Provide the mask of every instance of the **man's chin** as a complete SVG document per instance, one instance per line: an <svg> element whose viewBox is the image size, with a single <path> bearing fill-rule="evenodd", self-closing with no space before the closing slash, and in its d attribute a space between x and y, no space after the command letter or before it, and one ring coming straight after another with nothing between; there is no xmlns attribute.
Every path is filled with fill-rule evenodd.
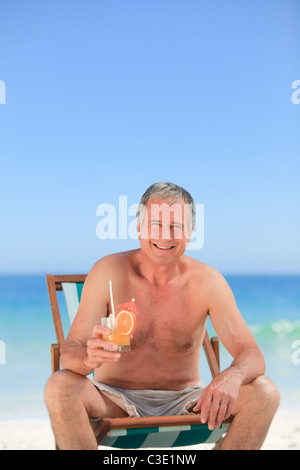
<svg viewBox="0 0 300 470"><path fill-rule="evenodd" d="M171 265L179 257L184 254L184 251L181 253L178 252L178 247L173 245L173 249L166 250L160 249L153 245L150 250L150 255L156 265L164 266Z"/></svg>

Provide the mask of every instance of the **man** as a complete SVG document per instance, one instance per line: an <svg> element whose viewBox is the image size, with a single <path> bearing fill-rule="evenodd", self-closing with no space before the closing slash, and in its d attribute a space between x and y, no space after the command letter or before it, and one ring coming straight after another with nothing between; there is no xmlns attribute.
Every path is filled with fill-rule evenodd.
<svg viewBox="0 0 300 470"><path fill-rule="evenodd" d="M192 233L194 222L194 201L187 191L171 183L157 183L148 188L142 198L137 215L140 249L106 256L95 264L86 279L79 308L61 353L61 370L50 377L45 389L45 399L49 412L56 441L60 449L97 449L97 444L89 419L107 416L118 417L158 414L172 414L199 413L199 419L211 429L220 427L222 421L233 414L234 419L221 445L221 449L260 449L279 404L279 393L273 382L265 377L265 362L263 356L237 308L231 289L220 273L210 266L184 255ZM111 312L108 280L112 280L115 305L135 298L139 315L131 343L132 351L120 353L115 345L103 339L110 331L100 325L100 319ZM230 367L222 372L205 388L199 376L199 359L208 313L218 337L234 359ZM94 382L85 377L94 371Z"/></svg>

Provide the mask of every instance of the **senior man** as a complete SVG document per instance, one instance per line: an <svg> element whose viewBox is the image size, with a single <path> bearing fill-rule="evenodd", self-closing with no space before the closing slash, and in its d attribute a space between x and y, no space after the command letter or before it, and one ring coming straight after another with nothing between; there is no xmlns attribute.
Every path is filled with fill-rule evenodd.
<svg viewBox="0 0 300 470"><path fill-rule="evenodd" d="M97 449L97 443L90 420L107 416L114 417L164 415L199 413L199 419L211 429L220 427L223 420L233 415L233 421L221 445L221 449L260 449L279 404L279 393L274 383L265 376L265 360L249 329L238 310L232 291L223 277L216 269L184 254L192 234L195 214L193 198L186 190L172 183L155 183L143 194L137 215L140 248L133 250L109 255L97 261L86 278L78 311L61 352L61 370L52 375L46 384L45 397L56 441L60 449ZM115 304L135 298L137 308L140 313L131 343L131 351L119 352L116 345L102 338L110 331L101 326L101 318L111 313L109 280L113 280ZM233 358L230 367L220 373L205 387L199 375L199 360L208 314L220 340ZM85 377L94 372L94 381Z"/></svg>

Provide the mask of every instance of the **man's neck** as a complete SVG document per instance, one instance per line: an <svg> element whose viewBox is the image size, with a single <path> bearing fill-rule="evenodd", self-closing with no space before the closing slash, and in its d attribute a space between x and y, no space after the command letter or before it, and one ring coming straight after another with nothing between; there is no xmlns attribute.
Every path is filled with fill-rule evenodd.
<svg viewBox="0 0 300 470"><path fill-rule="evenodd" d="M136 262L137 260L136 266L137 272L151 284L156 287L162 287L170 282L175 280L179 278L182 274L181 263L179 260L176 260L172 263L168 265L158 265L153 262L140 250L138 250L137 255Z"/></svg>

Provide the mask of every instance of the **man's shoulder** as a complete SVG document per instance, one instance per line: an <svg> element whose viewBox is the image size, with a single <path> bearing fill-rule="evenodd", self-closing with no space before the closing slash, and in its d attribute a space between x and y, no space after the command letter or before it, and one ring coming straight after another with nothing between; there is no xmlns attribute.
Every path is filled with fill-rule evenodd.
<svg viewBox="0 0 300 470"><path fill-rule="evenodd" d="M192 276L195 281L200 281L198 280L204 281L212 286L218 286L218 284L224 282L225 280L222 274L215 267L193 258L188 257L190 256L185 256L185 265L188 271Z"/></svg>
<svg viewBox="0 0 300 470"><path fill-rule="evenodd" d="M115 269L119 269L123 267L128 266L128 264L133 253L133 249L132 251L127 251L109 254L101 258L97 261L95 263L91 271L100 271L105 270L114 271Z"/></svg>
<svg viewBox="0 0 300 470"><path fill-rule="evenodd" d="M185 264L189 270L189 271L199 275L204 276L208 279L216 279L222 277L221 273L214 267L210 265L196 259L189 257L185 255Z"/></svg>

